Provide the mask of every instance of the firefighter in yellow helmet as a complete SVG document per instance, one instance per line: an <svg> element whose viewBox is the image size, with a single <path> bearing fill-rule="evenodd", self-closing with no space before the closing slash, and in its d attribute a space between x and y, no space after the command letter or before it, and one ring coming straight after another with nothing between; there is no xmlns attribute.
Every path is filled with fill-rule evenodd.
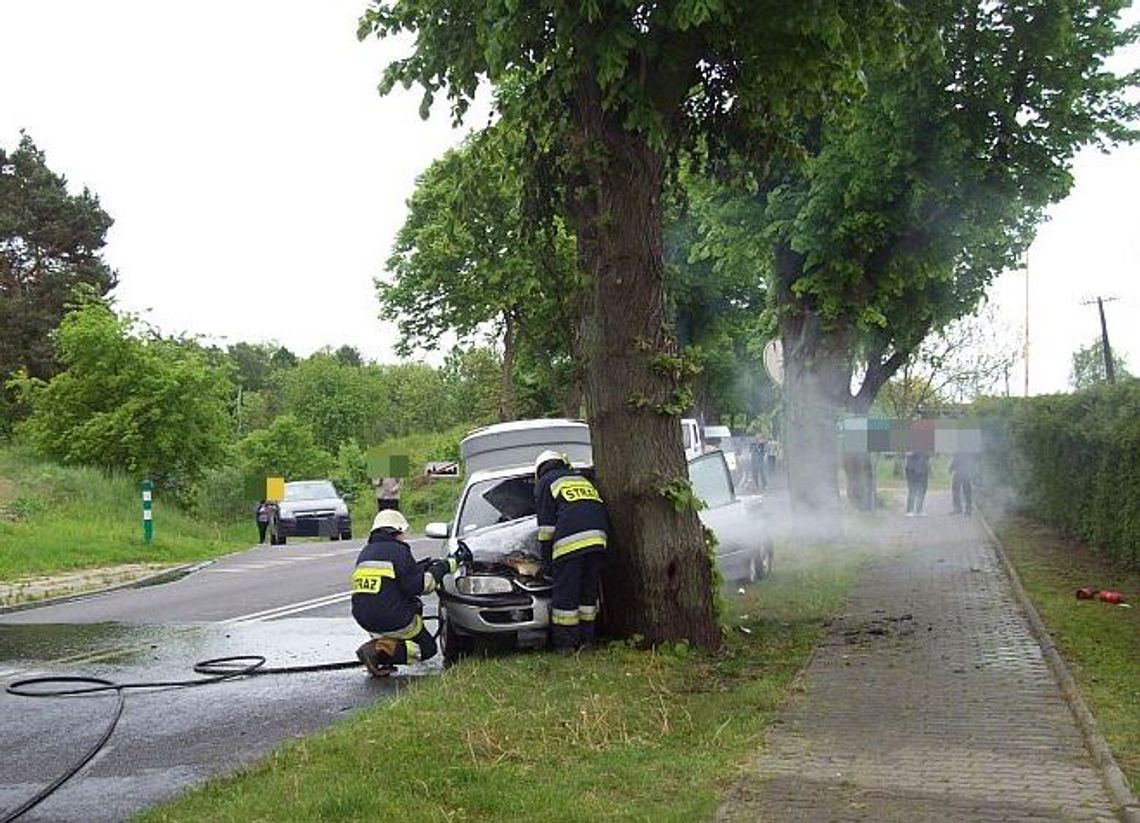
<svg viewBox="0 0 1140 823"><path fill-rule="evenodd" d="M600 577L609 530L608 516L599 493L591 480L573 468L562 454L547 449L538 455L535 462L535 488L538 536L544 559L550 565L553 581L551 643L556 650L564 652L593 643L598 610Z"/></svg>

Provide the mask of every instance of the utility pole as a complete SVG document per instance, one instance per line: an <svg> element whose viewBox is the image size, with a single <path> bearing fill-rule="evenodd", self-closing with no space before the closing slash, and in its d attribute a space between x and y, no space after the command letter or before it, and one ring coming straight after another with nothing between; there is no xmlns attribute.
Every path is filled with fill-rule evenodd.
<svg viewBox="0 0 1140 823"><path fill-rule="evenodd" d="M1098 307L1102 336L1102 347L1105 369L1106 381L1111 384L1115 383L1115 368L1110 346L1103 303L1115 301L1115 297L1104 298L1099 296L1093 300L1083 301L1082 305L1091 305L1094 301Z"/></svg>
<svg viewBox="0 0 1140 823"><path fill-rule="evenodd" d="M1029 398L1030 337L1029 314L1030 305L1029 300L1029 252L1026 248L1022 259L1025 275L1025 304L1023 356L1024 360L1024 397Z"/></svg>

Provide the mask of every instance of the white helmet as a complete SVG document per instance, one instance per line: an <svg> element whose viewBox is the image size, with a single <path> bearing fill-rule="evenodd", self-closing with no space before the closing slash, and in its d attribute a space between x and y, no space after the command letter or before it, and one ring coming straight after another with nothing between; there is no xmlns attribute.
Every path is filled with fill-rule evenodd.
<svg viewBox="0 0 1140 823"><path fill-rule="evenodd" d="M536 475L543 464L554 461L564 464L568 464L566 457L561 453L557 451L548 449L541 452L536 458L534 468Z"/></svg>
<svg viewBox="0 0 1140 823"><path fill-rule="evenodd" d="M407 532L410 527L405 517L397 509L385 509L377 514L374 519L372 525L372 531L379 529L386 529L398 532Z"/></svg>

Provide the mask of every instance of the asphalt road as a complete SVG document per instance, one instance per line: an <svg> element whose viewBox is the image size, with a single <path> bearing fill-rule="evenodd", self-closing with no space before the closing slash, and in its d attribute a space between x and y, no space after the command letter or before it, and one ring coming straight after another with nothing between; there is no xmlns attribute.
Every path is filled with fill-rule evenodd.
<svg viewBox="0 0 1140 823"><path fill-rule="evenodd" d="M351 619L346 585L359 542L294 542L282 547L263 546L223 558L177 581L143 588L127 589L0 615L0 686L32 676L83 675L124 682L196 678L190 668L198 660L231 655L262 654L270 667L354 660L354 650L366 637ZM128 691L126 710L107 746L84 770L20 820L84 821L119 820L171 797L204 780L259 760L287 739L316 731L379 699L393 696L413 678L439 672L437 659L382 682L368 678L361 669L245 678L201 687ZM0 819L67 768L101 733L112 716L116 698L108 695L42 699L0 694ZM442 541L413 540L416 556L439 555ZM425 612L435 613L435 597L425 598Z"/></svg>

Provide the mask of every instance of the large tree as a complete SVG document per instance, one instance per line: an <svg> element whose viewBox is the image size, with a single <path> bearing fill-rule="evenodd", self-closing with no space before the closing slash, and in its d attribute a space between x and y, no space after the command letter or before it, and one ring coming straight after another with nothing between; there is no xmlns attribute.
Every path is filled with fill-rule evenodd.
<svg viewBox="0 0 1140 823"><path fill-rule="evenodd" d="M527 181L521 136L498 125L482 130L432 164L420 177L386 267L393 278L376 282L383 315L396 319L402 336L398 350L405 355L417 348L435 349L450 332L462 340L483 333L502 346L499 420L517 417L518 356L523 353L533 368L543 362L553 369L573 356L575 304L579 291L573 240L559 219L544 226L527 215ZM540 351L540 358L526 355Z"/></svg>
<svg viewBox="0 0 1140 823"><path fill-rule="evenodd" d="M21 367L31 376L48 379L59 369L50 335L59 324L71 300L78 299L77 288L88 296L103 297L116 285L115 274L100 257L112 220L101 208L97 197L86 188L76 195L68 191L66 179L48 168L45 155L27 134L22 134L18 148L10 153L0 146L0 411L11 399L3 389L3 382Z"/></svg>
<svg viewBox="0 0 1140 823"><path fill-rule="evenodd" d="M413 52L388 66L380 90L417 82L426 89L420 111L429 112L435 92L445 91L460 119L484 77L496 85L503 125L524 134L537 160L554 158L548 167L564 174L565 207L576 234L580 271L587 280L579 326L587 411L592 425L598 476L612 515L614 547L606 575L607 598L624 606L610 611L610 627L619 635L639 635L649 642L686 638L704 647L720 644L711 599L712 578L699 522L689 500L677 414L687 405L686 370L670 333L663 292L662 190L676 152L687 144L764 146L777 139L789 114L831 106L836 97L856 86L859 58L876 47L863 35L888 35L901 7L885 0L824 0L796 5L774 0L680 0L666 5L623 0L490 0L377 0L361 19L361 36L415 33Z"/></svg>
<svg viewBox="0 0 1140 823"><path fill-rule="evenodd" d="M1136 40L1137 31L1118 29L1119 12L1128 3L1087 0L1036 0L1014 3L973 0L932 0L911 6L911 32L905 61L877 61L867 66L867 93L840 116L805 117L797 128L804 156L755 169L747 195L757 207L742 213L738 238L770 250L773 309L785 359L786 442L793 499L806 509L832 509L837 499L838 453L834 426L841 413L865 414L883 385L904 366L927 336L972 311L996 274L1013 265L1030 241L1046 206L1066 195L1072 182L1068 167L1081 146L1131 139L1137 108L1125 101L1136 76L1117 77L1105 69L1104 61L1116 48Z"/></svg>
<svg viewBox="0 0 1140 823"><path fill-rule="evenodd" d="M1107 379L1103 340L1099 338L1072 353L1072 363L1069 381L1074 390L1079 391L1089 388ZM1129 378L1126 359L1116 351L1111 351L1111 356L1114 367L1115 379Z"/></svg>

